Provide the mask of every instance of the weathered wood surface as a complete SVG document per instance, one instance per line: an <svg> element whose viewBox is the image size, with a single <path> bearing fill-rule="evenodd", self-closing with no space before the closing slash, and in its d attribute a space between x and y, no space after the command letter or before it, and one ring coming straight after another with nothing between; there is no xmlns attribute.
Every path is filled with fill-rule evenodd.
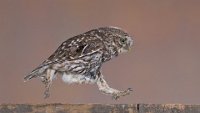
<svg viewBox="0 0 200 113"><path fill-rule="evenodd" d="M0 113L200 113L200 105L191 105L171 104L42 104L38 105L24 104L4 104L0 105Z"/></svg>

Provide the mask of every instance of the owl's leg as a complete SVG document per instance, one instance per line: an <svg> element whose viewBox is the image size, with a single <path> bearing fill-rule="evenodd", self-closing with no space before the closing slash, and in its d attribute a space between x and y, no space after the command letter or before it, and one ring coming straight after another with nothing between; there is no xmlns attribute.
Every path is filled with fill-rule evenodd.
<svg viewBox="0 0 200 113"><path fill-rule="evenodd" d="M56 71L52 69L47 69L46 74L46 76L43 76L42 81L45 85L44 97L45 99L49 97L50 96L50 92L49 92L51 84L52 84L52 81L55 77Z"/></svg>
<svg viewBox="0 0 200 113"><path fill-rule="evenodd" d="M129 95L132 90L133 89L129 88L128 89L124 91L120 91L116 89L114 89L110 87L109 86L105 80L104 80L102 75L98 78L97 83L98 87L100 91L106 94L112 95L112 98L116 100L120 98L122 96L124 96Z"/></svg>

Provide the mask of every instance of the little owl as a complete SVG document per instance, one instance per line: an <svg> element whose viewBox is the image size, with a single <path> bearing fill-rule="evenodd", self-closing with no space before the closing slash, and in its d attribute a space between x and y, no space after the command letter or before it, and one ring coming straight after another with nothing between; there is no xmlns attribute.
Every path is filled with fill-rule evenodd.
<svg viewBox="0 0 200 113"><path fill-rule="evenodd" d="M91 30L82 34L73 37L68 39L61 44L58 48L51 56L24 78L26 82L27 81L33 78L39 77L45 85L44 98L46 98L50 96L49 90L53 80L58 72L62 76L62 80L67 83L71 84L72 83L88 83L92 84L96 83L100 91L106 94L111 95L113 99L117 99L122 96L128 95L132 91L131 87L124 91L120 91L116 89L111 88L107 83L104 78L101 71L102 64L108 61L122 53L127 52L133 44L132 38L125 32L121 29L116 27L102 27L100 28Z"/></svg>

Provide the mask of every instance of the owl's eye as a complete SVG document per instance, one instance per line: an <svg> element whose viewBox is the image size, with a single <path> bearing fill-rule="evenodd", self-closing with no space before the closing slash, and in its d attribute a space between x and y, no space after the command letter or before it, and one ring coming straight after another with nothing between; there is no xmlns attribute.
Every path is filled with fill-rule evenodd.
<svg viewBox="0 0 200 113"><path fill-rule="evenodd" d="M120 38L120 42L123 44L125 44L125 43L127 39L125 38Z"/></svg>

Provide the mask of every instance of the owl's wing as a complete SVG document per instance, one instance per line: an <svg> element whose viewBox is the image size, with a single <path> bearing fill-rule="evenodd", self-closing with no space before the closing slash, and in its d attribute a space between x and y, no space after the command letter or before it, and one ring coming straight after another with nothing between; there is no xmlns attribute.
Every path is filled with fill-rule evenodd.
<svg viewBox="0 0 200 113"><path fill-rule="evenodd" d="M85 56L88 56L98 51L102 51L104 47L104 45L102 41L100 39L96 38L95 38L88 40L76 41L79 40L75 38L74 40L71 39L66 41L62 43L54 53L46 60L41 64L41 66L64 62L65 60L70 61L72 61L81 58Z"/></svg>
<svg viewBox="0 0 200 113"><path fill-rule="evenodd" d="M50 66L54 64L60 63L58 64L60 64L67 60L68 61L72 61L77 60L82 58L83 60L87 60L87 59L91 60L92 59L99 60L99 59L95 57L101 57L103 53L104 44L103 43L100 39L93 37L92 39L88 40L87 39L80 41L80 38L78 42L78 38L72 38L62 43L58 48L51 56L35 69L28 75L23 79L27 80L31 80L30 79L38 76L42 74ZM95 62L97 61L93 61L91 62Z"/></svg>

